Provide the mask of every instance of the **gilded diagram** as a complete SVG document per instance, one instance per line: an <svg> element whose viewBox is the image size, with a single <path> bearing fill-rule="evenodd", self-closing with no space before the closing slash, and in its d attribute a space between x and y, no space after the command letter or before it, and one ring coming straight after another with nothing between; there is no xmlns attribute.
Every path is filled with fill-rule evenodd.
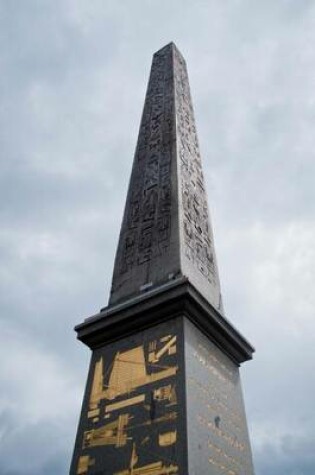
<svg viewBox="0 0 315 475"><path fill-rule="evenodd" d="M177 361L177 336L173 334L163 334L130 348L121 348L114 352L99 351L92 364L92 374L85 414L85 421L76 473L78 475L106 474L111 475L162 475L178 473L178 464L170 454L174 453L172 448L178 441L177 416L177 408L178 400L176 387L178 370ZM98 460L105 458L115 460L114 467L120 462L119 470L98 471Z"/></svg>

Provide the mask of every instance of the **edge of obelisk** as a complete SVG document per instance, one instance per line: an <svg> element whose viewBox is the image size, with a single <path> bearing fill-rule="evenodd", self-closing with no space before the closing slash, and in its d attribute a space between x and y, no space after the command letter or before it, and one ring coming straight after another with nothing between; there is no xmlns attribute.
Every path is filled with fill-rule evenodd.
<svg viewBox="0 0 315 475"><path fill-rule="evenodd" d="M83 323L76 326L77 338L93 350L105 344L178 316L184 316L188 318L208 337L238 365L252 358L255 349L236 329L233 325L210 304L193 286L186 277L181 277L154 290L149 291L141 295L119 304L106 307L94 316L86 318Z"/></svg>

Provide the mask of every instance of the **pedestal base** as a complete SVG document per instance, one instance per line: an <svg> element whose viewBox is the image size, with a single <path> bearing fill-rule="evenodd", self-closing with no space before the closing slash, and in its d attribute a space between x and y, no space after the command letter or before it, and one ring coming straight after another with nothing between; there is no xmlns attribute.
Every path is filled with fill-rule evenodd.
<svg viewBox="0 0 315 475"><path fill-rule="evenodd" d="M197 328L186 316L182 315L112 342L93 350L90 368L71 469L69 475L163 475L169 474L192 475L253 475L253 470L239 375L238 365Z"/></svg>

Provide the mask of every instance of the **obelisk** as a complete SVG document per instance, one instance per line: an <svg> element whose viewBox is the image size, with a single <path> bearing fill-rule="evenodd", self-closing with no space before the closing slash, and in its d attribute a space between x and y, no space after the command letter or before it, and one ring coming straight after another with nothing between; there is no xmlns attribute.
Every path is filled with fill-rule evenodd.
<svg viewBox="0 0 315 475"><path fill-rule="evenodd" d="M70 475L167 475L254 475L239 373L239 364L252 358L253 348L224 316L214 244L186 66L184 59L174 44L170 43L154 54L115 261L110 299L108 306L76 327L78 338L93 351L72 462Z"/></svg>

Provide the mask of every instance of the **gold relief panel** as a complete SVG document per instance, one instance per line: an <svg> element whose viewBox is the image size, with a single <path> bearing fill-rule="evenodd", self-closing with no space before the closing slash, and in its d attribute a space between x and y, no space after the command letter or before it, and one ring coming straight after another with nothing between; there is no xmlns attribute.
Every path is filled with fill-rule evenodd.
<svg viewBox="0 0 315 475"><path fill-rule="evenodd" d="M78 475L84 475L88 473L89 467L93 466L95 462L96 461L89 456L80 456L78 461L77 474Z"/></svg>
<svg viewBox="0 0 315 475"><path fill-rule="evenodd" d="M159 342L159 345L157 345L157 342L152 342L151 344L154 349L154 351L150 351L149 354L149 362L154 363L158 363L163 356L163 355L167 354L169 355L176 354L176 344L177 336L167 335L166 337L162 337ZM157 346L161 347L157 351Z"/></svg>
<svg viewBox="0 0 315 475"><path fill-rule="evenodd" d="M134 337L107 346L96 351L93 357L91 377L87 392L86 405L83 413L81 439L78 444L76 470L71 475L91 475L95 474L114 475L153 475L176 474L179 470L178 460L174 460L174 454L181 454L180 450L174 452L173 448L178 442L178 400L177 387L183 387L178 378L180 374L178 362L178 335L169 331L174 325L160 325L168 328L168 333L155 328L149 329Z"/></svg>
<svg viewBox="0 0 315 475"><path fill-rule="evenodd" d="M174 464L167 464L162 461L158 461L141 466L140 466L135 444L134 443L133 447L130 461L129 466L125 469L121 471L114 473L114 475L163 475L174 474L178 473L178 466Z"/></svg>
<svg viewBox="0 0 315 475"><path fill-rule="evenodd" d="M96 429L84 432L83 449L90 447L93 447L105 445L113 445L116 447L121 447L126 445L128 439L127 432L127 426L131 418L129 414L123 414L118 416L118 419L115 420Z"/></svg>
<svg viewBox="0 0 315 475"><path fill-rule="evenodd" d="M178 368L177 366L163 366L162 370L151 372L147 371L147 366L145 356L145 350L143 345L123 352L118 351L115 355L107 385L104 385L104 364L102 356L95 364L94 373L90 397L88 417L95 417L100 401L104 399L113 400L122 395L128 395L135 391L139 388L176 375ZM159 361L166 353L173 354L174 348L172 340L164 346L158 353L149 353L149 361L154 359L154 363Z"/></svg>
<svg viewBox="0 0 315 475"><path fill-rule="evenodd" d="M171 431L164 433L159 434L159 446L163 447L175 444L177 439L177 431L175 430L176 431Z"/></svg>

